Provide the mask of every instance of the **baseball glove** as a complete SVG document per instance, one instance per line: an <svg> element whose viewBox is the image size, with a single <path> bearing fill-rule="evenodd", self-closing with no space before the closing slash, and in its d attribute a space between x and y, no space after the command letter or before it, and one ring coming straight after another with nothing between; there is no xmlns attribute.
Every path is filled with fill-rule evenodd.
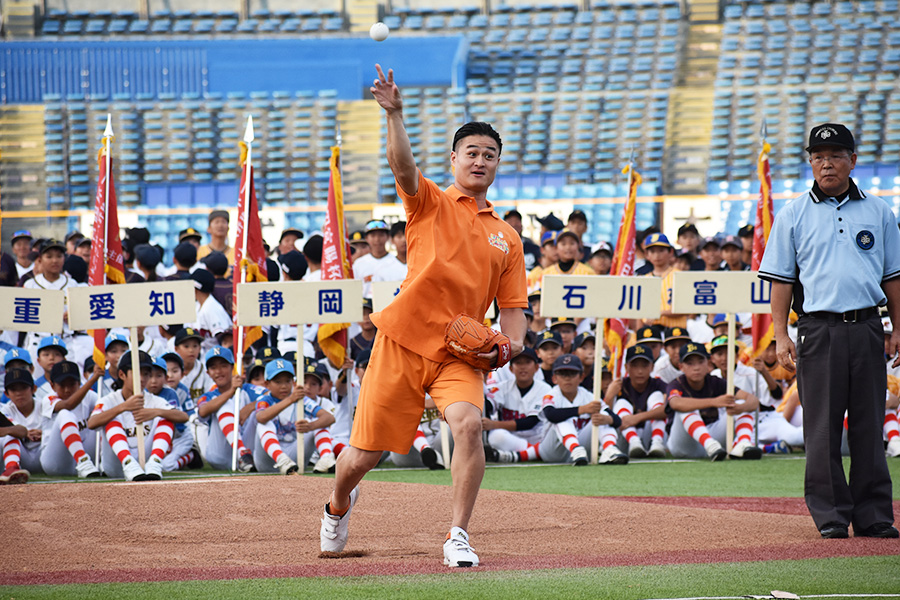
<svg viewBox="0 0 900 600"><path fill-rule="evenodd" d="M510 341L508 337L485 326L479 321L464 314L458 314L448 325L445 332L445 345L450 353L476 368L487 371L501 367L509 361L511 357ZM496 347L499 351L495 363L477 354L489 353Z"/></svg>

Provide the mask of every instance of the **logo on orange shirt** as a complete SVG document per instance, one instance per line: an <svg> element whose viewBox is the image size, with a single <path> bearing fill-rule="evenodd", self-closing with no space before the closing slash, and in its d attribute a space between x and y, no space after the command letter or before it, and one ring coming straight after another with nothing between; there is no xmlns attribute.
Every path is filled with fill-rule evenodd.
<svg viewBox="0 0 900 600"><path fill-rule="evenodd" d="M503 233L496 234L492 233L488 235L488 240L490 245L501 250L507 255L509 251L509 245L507 241L502 237Z"/></svg>

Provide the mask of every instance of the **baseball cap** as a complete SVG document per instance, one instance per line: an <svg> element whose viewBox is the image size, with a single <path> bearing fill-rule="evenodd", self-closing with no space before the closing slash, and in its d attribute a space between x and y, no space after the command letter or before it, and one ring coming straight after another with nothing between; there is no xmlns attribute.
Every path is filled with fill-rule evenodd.
<svg viewBox="0 0 900 600"><path fill-rule="evenodd" d="M560 240L564 237L572 237L575 241L580 243L580 237L574 232L567 228L563 228L558 234L556 238L556 243L558 244Z"/></svg>
<svg viewBox="0 0 900 600"><path fill-rule="evenodd" d="M512 359L513 362L521 358L529 359L535 362L535 363L539 363L540 361L535 351L531 348L526 346L521 353Z"/></svg>
<svg viewBox="0 0 900 600"><path fill-rule="evenodd" d="M741 227L738 231L738 237L752 237L754 234L754 224L748 224Z"/></svg>
<svg viewBox="0 0 900 600"><path fill-rule="evenodd" d="M207 294L212 293L215 287L215 278L213 274L205 269L197 268L190 276L194 283L194 287L195 289Z"/></svg>
<svg viewBox="0 0 900 600"><path fill-rule="evenodd" d="M32 374L26 369L17 368L6 371L4 383L7 389L16 384L25 384L29 386L34 386L34 380Z"/></svg>
<svg viewBox="0 0 900 600"><path fill-rule="evenodd" d="M161 357L157 357L153 362L153 367L161 369L165 373L167 373L168 367L166 361Z"/></svg>
<svg viewBox="0 0 900 600"><path fill-rule="evenodd" d="M553 373L564 370L568 370L581 372L585 371L580 359L575 354L564 354L556 359L553 364L552 369Z"/></svg>
<svg viewBox="0 0 900 600"><path fill-rule="evenodd" d="M609 243L602 241L595 244L591 247L591 254L592 256L601 252L607 252L611 257L612 253L612 248Z"/></svg>
<svg viewBox="0 0 900 600"><path fill-rule="evenodd" d="M92 243L92 239L88 237L83 237L77 242L76 247L80 247L84 245L91 245Z"/></svg>
<svg viewBox="0 0 900 600"><path fill-rule="evenodd" d="M559 234L559 230L551 230L544 233L541 237L540 245L543 246L549 243L555 244L557 240Z"/></svg>
<svg viewBox="0 0 900 600"><path fill-rule="evenodd" d="M295 372L293 362L282 358L277 358L268 362L265 367L265 379L269 381L273 380L279 373L289 373L293 379Z"/></svg>
<svg viewBox="0 0 900 600"><path fill-rule="evenodd" d="M553 231L558 231L564 229L564 223L557 217L552 213L551 213L544 217L538 217L536 220L543 226L548 230Z"/></svg>
<svg viewBox="0 0 900 600"><path fill-rule="evenodd" d="M185 229L180 231L178 238L179 242L185 241L191 238L195 238L198 242L202 240L202 233L191 227Z"/></svg>
<svg viewBox="0 0 900 600"><path fill-rule="evenodd" d="M85 237L81 232L76 230L71 230L73 231L68 232L64 238L64 241L67 243L72 240Z"/></svg>
<svg viewBox="0 0 900 600"><path fill-rule="evenodd" d="M362 308L365 309L369 309L371 312L373 309L373 302L371 298L363 298L362 304Z"/></svg>
<svg viewBox="0 0 900 600"><path fill-rule="evenodd" d="M30 240L34 240L33 236L29 230L19 230L14 232L11 238L11 242L14 243L18 239L22 238L26 238Z"/></svg>
<svg viewBox="0 0 900 600"><path fill-rule="evenodd" d="M282 354L277 348L273 347L264 347L257 350L255 357L264 360L262 361L267 361L279 358L283 358Z"/></svg>
<svg viewBox="0 0 900 600"><path fill-rule="evenodd" d="M142 244L135 247L134 251L135 259L144 267L151 271L155 270L161 259L159 251L149 244Z"/></svg>
<svg viewBox="0 0 900 600"><path fill-rule="evenodd" d="M720 313L719 314L715 314L713 318L712 327L715 327L719 325L727 324L727 315ZM741 323L738 316L735 314L735 323L736 329L741 329Z"/></svg>
<svg viewBox="0 0 900 600"><path fill-rule="evenodd" d="M733 246L739 249L743 249L743 244L737 236L733 235L726 235L722 240L721 244L721 248L728 246Z"/></svg>
<svg viewBox="0 0 900 600"><path fill-rule="evenodd" d="M710 351L720 347L727 347L728 343L728 335L721 335L714 338L710 344ZM736 340L734 345L738 346L740 345Z"/></svg>
<svg viewBox="0 0 900 600"><path fill-rule="evenodd" d="M297 354L295 350L293 350L282 354L281 357L282 358L292 363L292 364L296 364L296 356Z"/></svg>
<svg viewBox="0 0 900 600"><path fill-rule="evenodd" d="M204 357L204 365L208 365L209 361L216 358L221 358L225 360L230 364L234 365L234 357L232 352L230 349L220 346L215 346L207 351Z"/></svg>
<svg viewBox="0 0 900 600"><path fill-rule="evenodd" d="M680 340L690 341L691 339L686 330L680 327L673 327L665 329L664 339L664 343L667 343L671 341Z"/></svg>
<svg viewBox="0 0 900 600"><path fill-rule="evenodd" d="M661 233L652 233L645 238L644 245L645 248L649 248L655 246L669 248L673 248L665 234Z"/></svg>
<svg viewBox="0 0 900 600"><path fill-rule="evenodd" d="M196 263L197 257L197 248L189 242L181 242L175 247L173 254L174 259L178 261L183 266L191 266Z"/></svg>
<svg viewBox="0 0 900 600"><path fill-rule="evenodd" d="M578 348L579 348L588 340L596 340L594 333L590 331L586 331L576 336L573 341L572 348L573 351Z"/></svg>
<svg viewBox="0 0 900 600"><path fill-rule="evenodd" d="M809 135L809 141L805 151L812 152L821 147L826 146L833 146L847 149L854 153L855 149L855 141L852 134L848 128L842 124L830 123L826 123L812 128Z"/></svg>
<svg viewBox="0 0 900 600"><path fill-rule="evenodd" d="M48 251L52 249L56 249L60 250L65 253L66 249L66 245L58 240L54 239L47 239L42 242L40 249L40 253L41 255Z"/></svg>
<svg viewBox="0 0 900 600"><path fill-rule="evenodd" d="M354 231L351 235L349 240L351 244L368 244L365 239L364 231L359 230L358 231Z"/></svg>
<svg viewBox="0 0 900 600"><path fill-rule="evenodd" d="M183 360L180 355L175 352L168 352L160 356L160 358L167 362L174 362L179 365L182 370L184 369L184 364Z"/></svg>
<svg viewBox="0 0 900 600"><path fill-rule="evenodd" d="M713 245L717 247L717 248L721 248L721 243L718 238L719 237L713 236L708 237L704 238L700 246L699 245L700 249L704 249L709 245Z"/></svg>
<svg viewBox="0 0 900 600"><path fill-rule="evenodd" d="M551 319L550 329L552 329L557 326L562 325L569 325L576 326L575 320L570 317L555 317Z"/></svg>
<svg viewBox="0 0 900 600"><path fill-rule="evenodd" d="M561 335L557 331L553 331L549 329L546 329L539 334L537 343L535 345L535 349L538 349L546 343L555 343L561 347L563 343Z"/></svg>
<svg viewBox="0 0 900 600"><path fill-rule="evenodd" d="M252 360L250 364L248 365L246 370L248 379L252 379L254 374L257 369L265 370L265 364L263 360L257 358Z"/></svg>
<svg viewBox="0 0 900 600"><path fill-rule="evenodd" d="M149 244L151 236L148 229L144 227L137 227L126 229L126 236L133 244L135 246L142 244Z"/></svg>
<svg viewBox="0 0 900 600"><path fill-rule="evenodd" d="M67 355L67 348L65 342L58 336L47 336L40 340L37 352L39 354L42 349L55 348L61 351L63 355Z"/></svg>
<svg viewBox="0 0 900 600"><path fill-rule="evenodd" d="M178 331L174 336L176 346L190 339L195 339L200 342L203 342L203 337L194 329L189 327L178 329Z"/></svg>
<svg viewBox="0 0 900 600"><path fill-rule="evenodd" d="M117 366L117 370L125 371L126 372L131 370L132 366L132 354L130 350L121 356ZM143 351L139 351L139 367L153 367L153 360L149 354Z"/></svg>
<svg viewBox="0 0 900 600"><path fill-rule="evenodd" d="M581 210L575 210L571 213L570 213L567 219L567 222L571 222L574 220L579 220L587 222L587 218L585 213Z"/></svg>
<svg viewBox="0 0 900 600"><path fill-rule="evenodd" d="M679 353L680 362L684 362L688 356L696 355L705 358L709 358L709 355L704 345L691 342L689 342L682 347Z"/></svg>
<svg viewBox="0 0 900 600"><path fill-rule="evenodd" d="M366 223L365 228L365 233L377 231L382 231L389 232L389 227L385 221L380 219L372 219Z"/></svg>
<svg viewBox="0 0 900 600"><path fill-rule="evenodd" d="M530 307L522 308L524 316L534 318L534 313L533 311Z"/></svg>
<svg viewBox="0 0 900 600"><path fill-rule="evenodd" d="M224 253L216 251L213 251L202 259L200 260L206 265L206 269L215 276L224 276L228 270L228 259Z"/></svg>
<svg viewBox="0 0 900 600"><path fill-rule="evenodd" d="M290 277L291 280L298 281L306 274L308 268L308 264L304 256L298 250L292 250L278 256L279 268Z"/></svg>
<svg viewBox="0 0 900 600"><path fill-rule="evenodd" d="M110 345L115 342L120 342L125 343L126 347L130 346L128 337L121 333L117 332L110 332L105 339L105 348L109 348Z"/></svg>
<svg viewBox="0 0 900 600"><path fill-rule="evenodd" d="M638 329L636 333L636 339L638 343L658 342L662 342L660 331L657 326L643 326Z"/></svg>
<svg viewBox="0 0 900 600"><path fill-rule="evenodd" d="M626 364L638 359L642 359L647 361L652 364L653 362L652 351L642 344L637 344L630 347L626 350L625 360Z"/></svg>
<svg viewBox="0 0 900 600"><path fill-rule="evenodd" d="M610 374L611 376L611 371L609 367L610 357L601 357L600 362L601 371L601 375L604 374Z"/></svg>
<svg viewBox="0 0 900 600"><path fill-rule="evenodd" d="M687 233L692 233L699 236L699 233L696 227L693 223L686 223L679 227L677 233L677 237L681 237L683 235Z"/></svg>
<svg viewBox="0 0 900 600"><path fill-rule="evenodd" d="M208 222L210 222L216 218L223 218L230 223L230 216L227 210L214 210L209 213Z"/></svg>
<svg viewBox="0 0 900 600"><path fill-rule="evenodd" d="M29 351L20 347L14 347L7 350L4 359L4 366L14 360L21 360L25 362L29 365L33 365L32 359Z"/></svg>
<svg viewBox="0 0 900 600"><path fill-rule="evenodd" d="M319 376L321 381L330 381L331 377L328 368L324 364L320 363L315 363L315 371Z"/></svg>
<svg viewBox="0 0 900 600"><path fill-rule="evenodd" d="M364 367L368 365L371 357L371 350L367 349L361 351L357 356L355 362L357 367Z"/></svg>
<svg viewBox="0 0 900 600"><path fill-rule="evenodd" d="M301 239L304 237L304 233L298 229L294 228L286 228L281 234L279 241L280 243L288 235L293 235L297 236L297 238Z"/></svg>

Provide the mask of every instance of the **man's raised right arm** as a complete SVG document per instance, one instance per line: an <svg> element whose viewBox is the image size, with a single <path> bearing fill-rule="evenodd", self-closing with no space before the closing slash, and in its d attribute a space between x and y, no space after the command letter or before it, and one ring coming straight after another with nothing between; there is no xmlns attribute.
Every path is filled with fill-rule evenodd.
<svg viewBox="0 0 900 600"><path fill-rule="evenodd" d="M403 122L402 105L402 98L398 87L394 82L392 69L385 75L380 65L376 64L378 76L370 90L376 100L386 113L387 123L387 135L386 152L388 161L398 185L407 195L414 196L418 193L419 177L409 138Z"/></svg>

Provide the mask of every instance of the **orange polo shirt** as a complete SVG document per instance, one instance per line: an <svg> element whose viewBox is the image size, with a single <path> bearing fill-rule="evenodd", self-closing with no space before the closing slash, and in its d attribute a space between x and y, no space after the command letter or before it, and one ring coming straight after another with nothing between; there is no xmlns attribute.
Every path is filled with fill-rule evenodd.
<svg viewBox="0 0 900 600"><path fill-rule="evenodd" d="M526 275L522 243L516 231L498 216L491 204L480 210L473 198L464 195L452 184L445 192L419 172L418 194L410 196L397 185L397 192L403 202L407 217L408 273L396 297L383 311L372 314L371 319L379 331L402 346L433 361L444 362L452 359L444 344L445 328L460 312L481 320L495 297L500 308L527 308Z"/></svg>

